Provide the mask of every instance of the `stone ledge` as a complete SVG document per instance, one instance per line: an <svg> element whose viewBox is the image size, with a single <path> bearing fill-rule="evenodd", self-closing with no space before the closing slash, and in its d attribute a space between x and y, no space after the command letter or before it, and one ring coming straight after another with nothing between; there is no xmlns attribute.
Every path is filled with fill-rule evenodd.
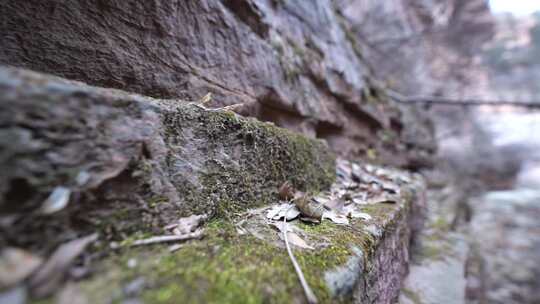
<svg viewBox="0 0 540 304"><path fill-rule="evenodd" d="M230 111L212 110L177 100L158 100L115 90L98 88L48 75L10 68L0 68L0 169L0 213L12 215L16 225L0 238L0 244L27 246L49 240L47 247L54 246L54 240L69 238L71 230L92 230L97 227L115 234L123 234L143 230L154 230L173 219L193 213L206 213L219 217L229 216L246 209L266 204L275 199L280 185L287 180L299 189L314 191L328 187L334 179L334 156L322 141L311 139L267 123L241 117ZM37 215L47 197L58 187L68 193L68 206L46 218ZM20 240L20 244L9 243L8 240ZM49 231L42 226L57 228Z"/></svg>
<svg viewBox="0 0 540 304"><path fill-rule="evenodd" d="M89 280L79 282L76 286L81 295L93 303L123 301L134 299L147 303L265 303L305 303L303 293L293 268L277 232L266 220L267 207L246 212L233 221L223 220L212 221L205 226L205 239L186 243L176 252L170 253L166 245L142 248L125 246L101 263L96 270L97 275ZM424 186L421 179L414 177L400 187L400 196L392 203L379 203L362 206L360 210L372 216L370 220L352 219L350 225L342 226L325 220L319 225L297 222L294 226L302 231L302 236L314 249L302 249L295 247L294 252L310 286L314 291L320 303L396 303L402 281L408 270L410 244L413 232L424 207ZM135 292L125 293L125 290L135 282L143 282Z"/></svg>

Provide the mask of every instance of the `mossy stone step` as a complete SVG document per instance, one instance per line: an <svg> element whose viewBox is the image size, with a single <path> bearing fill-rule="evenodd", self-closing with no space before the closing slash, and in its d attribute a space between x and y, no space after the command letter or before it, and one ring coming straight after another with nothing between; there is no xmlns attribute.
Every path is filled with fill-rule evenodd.
<svg viewBox="0 0 540 304"><path fill-rule="evenodd" d="M70 238L76 233L98 229L113 238L139 231L157 231L162 225L180 217L195 213L205 213L215 218L230 216L245 209L263 205L275 201L279 186L287 181L300 190L311 191L327 188L335 178L335 158L324 142L306 137L255 119L241 117L230 111L217 109L211 110L196 104L178 100L160 100L111 89L98 88L48 75L3 66L0 70L0 178L0 214L24 215L25 219L0 238L0 245L34 246L48 251L58 244L57 240ZM58 186L67 191L67 207L46 217L34 216L47 198Z"/></svg>
<svg viewBox="0 0 540 304"><path fill-rule="evenodd" d="M265 217L267 209L260 209L242 214L232 221L221 219L212 221L205 226L205 238L184 243L178 251L170 252L167 244L144 247L129 247L131 240L140 236L134 236L124 242L123 246L99 264L93 277L73 285L79 295L93 303L121 303L130 300L150 303L305 303L304 295L296 274L277 231L268 224ZM338 225L326 220L318 225L299 222L295 225L304 232L303 238L315 249L301 249L294 247L294 252L310 286L314 291L320 303L396 303L402 281L407 272L409 260L409 247L415 227L422 217L424 186L420 179L415 178L401 188L400 197L393 203L379 203L362 207L362 211L372 216L370 220L352 219L350 225Z"/></svg>

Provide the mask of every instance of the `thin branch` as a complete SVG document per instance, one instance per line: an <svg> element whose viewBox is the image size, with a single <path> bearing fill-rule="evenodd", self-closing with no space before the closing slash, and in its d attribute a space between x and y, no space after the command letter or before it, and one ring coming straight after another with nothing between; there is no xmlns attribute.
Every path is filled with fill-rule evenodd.
<svg viewBox="0 0 540 304"><path fill-rule="evenodd" d="M291 260L305 293L307 300L309 304L314 304L318 303L318 300L306 281L302 271L293 254L289 244L287 236L288 232L287 221L287 216L284 216L284 220L283 225L284 225L283 230L284 239L288 254ZM285 214L288 214L288 211L293 207L291 206Z"/></svg>
<svg viewBox="0 0 540 304"><path fill-rule="evenodd" d="M132 246L148 245L151 244L167 242L175 242L188 240L195 239L199 239L203 237L203 233L202 230L195 231L195 232L183 235L168 235L156 236L145 239L137 240L133 242Z"/></svg>
<svg viewBox="0 0 540 304"><path fill-rule="evenodd" d="M455 99L446 97L432 96L405 96L399 93L389 89L384 89L384 90L390 98L399 103L406 104L418 104L441 105L464 106L495 106L493 107L507 106L540 109L540 101L536 102L515 101L503 100L486 100L466 98L464 99Z"/></svg>

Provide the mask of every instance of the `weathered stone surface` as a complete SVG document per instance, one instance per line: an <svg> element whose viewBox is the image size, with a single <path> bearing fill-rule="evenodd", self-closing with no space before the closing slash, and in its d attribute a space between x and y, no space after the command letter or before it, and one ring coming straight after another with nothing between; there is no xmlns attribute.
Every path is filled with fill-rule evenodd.
<svg viewBox="0 0 540 304"><path fill-rule="evenodd" d="M433 146L419 145L402 136L413 123L431 134L430 127L413 120L403 123L398 109L379 91L371 85L368 69L356 44L352 41L355 37L344 24L350 21L343 17L343 10L331 1L221 0L185 1L91 1L45 2L36 0L24 1L11 0L0 3L0 63L33 69L96 85L117 88L154 97L197 99L209 92L214 92L213 106L244 102L242 113L326 140L335 151L344 156L401 165L409 163L407 157L418 158L418 151L429 154L433 152ZM432 141L431 135L424 138Z"/></svg>
<svg viewBox="0 0 540 304"><path fill-rule="evenodd" d="M164 246L130 248L126 246L100 262L95 268L97 275L76 284L83 297L92 303L121 302L130 300L148 303L291 303L306 303L303 292L278 232L267 220L266 214L270 207L247 211L231 221L219 220L208 223L205 228L205 239L184 244L180 250L172 253ZM400 184L400 194L394 203L380 203L360 206L361 211L371 215L371 220L350 219L350 225L338 225L328 220L316 225L297 221L289 223L313 249L292 248L310 286L314 291L320 303L368 303L387 304L396 303L403 278L407 272L412 228L425 205L423 181L416 176L411 176L409 182ZM133 288L137 281L139 288ZM351 195L358 194L351 190Z"/></svg>
<svg viewBox="0 0 540 304"><path fill-rule="evenodd" d="M196 105L183 103L175 100L157 100L114 90L96 88L50 76L16 69L0 68L0 171L0 209L3 225L9 228L2 235L1 243L25 245L39 243L50 237L49 247L65 230L69 236L70 230L96 226L118 232L151 228L182 215L197 213L226 216L250 207L262 205L275 199L279 186L286 181L301 190L318 190L329 186L334 178L334 157L323 142L307 138L270 124L244 118L225 110L207 110ZM40 206L56 187L68 188L68 206L45 221L50 229L41 229L44 221L39 220Z"/></svg>

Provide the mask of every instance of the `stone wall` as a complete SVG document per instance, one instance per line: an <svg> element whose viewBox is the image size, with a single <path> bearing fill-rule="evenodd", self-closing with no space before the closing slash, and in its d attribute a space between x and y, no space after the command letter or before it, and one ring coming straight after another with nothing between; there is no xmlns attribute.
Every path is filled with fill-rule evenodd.
<svg viewBox="0 0 540 304"><path fill-rule="evenodd" d="M325 139L340 155L407 167L411 160L428 156L435 149L432 144L419 143L404 134L421 130L428 143L432 133L428 122L404 119L398 108L371 82L371 73L356 42L358 38L347 25L351 21L344 17L341 5L331 1L279 1L275 0L131 1L9 1L0 3L0 63L41 71L103 87L111 87L155 97L197 100L209 92L213 93L212 106L245 103L239 112L315 137Z"/></svg>

